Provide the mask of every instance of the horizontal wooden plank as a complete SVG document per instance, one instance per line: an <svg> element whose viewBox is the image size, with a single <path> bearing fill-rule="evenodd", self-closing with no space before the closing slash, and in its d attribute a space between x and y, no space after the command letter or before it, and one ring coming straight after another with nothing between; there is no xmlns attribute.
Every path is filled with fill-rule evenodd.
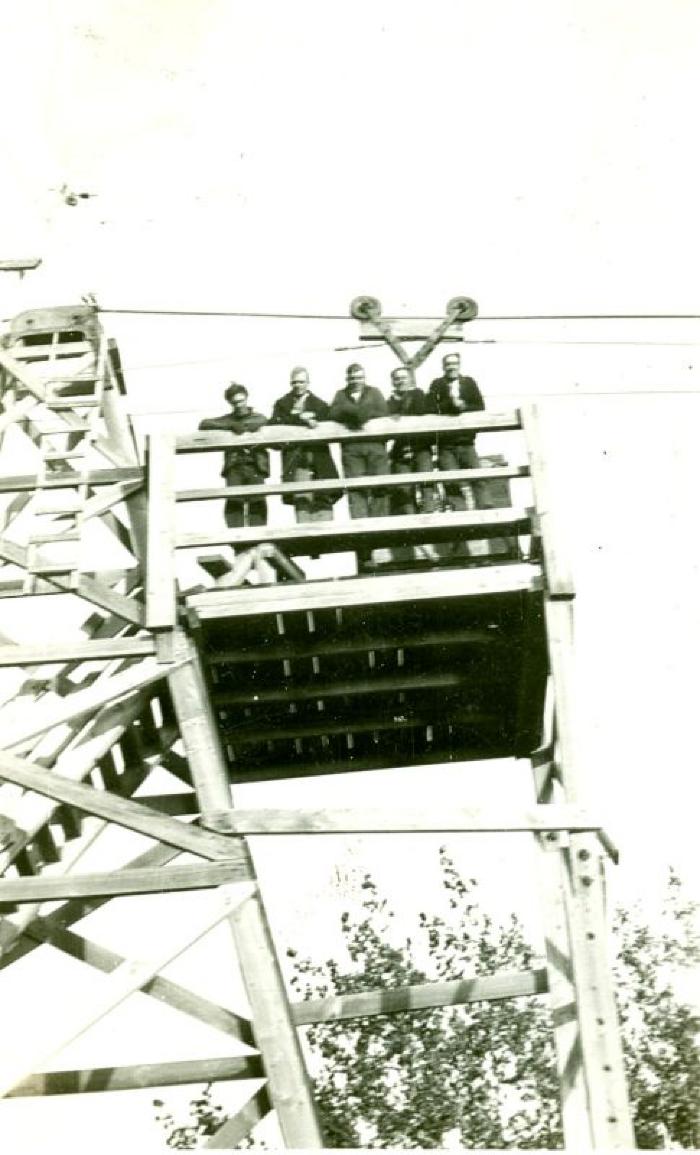
<svg viewBox="0 0 700 1155"><path fill-rule="evenodd" d="M429 471L399 474L385 474L362 478L344 478L293 483L289 482L269 483L253 486L221 486L202 489L181 490L176 496L177 502L187 502L228 498L232 496L281 495L299 492L327 492L348 491L379 486L392 488L410 484L434 484L438 482L462 481L466 483L477 481L528 477L529 467L514 467L488 467L457 470Z"/></svg>
<svg viewBox="0 0 700 1155"><path fill-rule="evenodd" d="M497 713L476 712L467 708L461 711L442 712L439 716L428 710L419 711L405 706L398 706L393 714L385 708L372 714L367 710L359 717L344 717L337 719L324 713L316 715L320 721L301 720L294 724L283 725L280 719L273 718L266 722L254 723L246 719L236 722L235 727L226 736L232 745L237 747L269 741L278 741L311 737L368 734L399 730L420 729L430 725L449 725L462 727L483 737L485 732L490 736L497 736L503 730L503 717Z"/></svg>
<svg viewBox="0 0 700 1155"><path fill-rule="evenodd" d="M329 522L307 523L278 528L268 526L227 529L223 527L212 530L180 533L175 542L181 549L226 544L241 548L250 548L263 543L273 543L292 554L352 551L360 545L369 549L374 544L388 545L424 541L437 542L458 539L466 540L527 534L530 530L530 514L524 508L507 508L475 510L433 514L402 515L390 517L369 517L343 523Z"/></svg>
<svg viewBox="0 0 700 1155"><path fill-rule="evenodd" d="M531 563L518 563L510 565L436 571L345 579L341 581L310 581L302 585L286 584L251 589L213 590L187 597L187 606L194 618L203 620L283 613L301 610L375 605L393 602L433 600L448 598L486 596L542 589L541 567Z"/></svg>
<svg viewBox="0 0 700 1155"><path fill-rule="evenodd" d="M107 872L53 876L45 875L15 879L0 879L0 904L19 904L27 902L46 902L67 899L108 895L113 896L170 892L212 888L231 881L239 881L244 877L237 862L233 861L230 865L225 862L181 865L150 869L125 869Z"/></svg>
<svg viewBox="0 0 700 1155"><path fill-rule="evenodd" d="M233 1080L265 1078L261 1059L256 1056L239 1057L167 1062L116 1067L41 1072L31 1075L7 1093L7 1098L141 1089Z"/></svg>
<svg viewBox="0 0 700 1155"><path fill-rule="evenodd" d="M234 809L209 813L204 821L207 828L223 833L247 835L276 835L368 833L511 832L590 831L599 829L600 825L583 808L565 805L537 804L527 807L489 806L403 808L294 810L278 809L240 810Z"/></svg>
<svg viewBox="0 0 700 1155"><path fill-rule="evenodd" d="M41 258L26 258L24 259L0 260L0 271L11 271L22 272L36 269L41 263Z"/></svg>
<svg viewBox="0 0 700 1155"><path fill-rule="evenodd" d="M81 480L91 487L110 486L119 483L144 482L144 471L139 467L125 467L90 470L81 474ZM37 488L37 473L0 476L0 493L32 491ZM41 490L74 489L76 485L76 474L72 471L62 471L49 474L41 480Z"/></svg>
<svg viewBox="0 0 700 1155"><path fill-rule="evenodd" d="M478 629L455 629L448 631L435 631L423 633L394 633L382 635L355 633L353 637L335 637L325 640L321 638L305 643L290 643L251 648L246 644L237 649L227 649L214 652L204 652L203 658L207 666L217 666L223 664L242 664L253 662L296 660L312 656L335 655L391 650L399 648L413 649L437 647L452 647L466 645L494 650L511 647L513 643L494 630Z"/></svg>
<svg viewBox="0 0 700 1155"><path fill-rule="evenodd" d="M78 640L61 643L52 642L47 640L46 644L0 646L0 666L15 666L58 663L75 660L80 661L147 656L155 654L155 643L152 637L143 638L123 638L82 641Z"/></svg>
<svg viewBox="0 0 700 1155"><path fill-rule="evenodd" d="M500 413L480 411L453 417L424 416L420 417L403 417L399 420L389 417L370 420L361 431L352 431L334 422L321 422L313 429L303 429L296 426L265 425L258 433L237 435L217 430L202 431L178 437L176 443L177 452L185 453L221 450L232 446L261 445L273 447L291 444L317 444L325 442L343 443L367 439L368 435L389 439L413 433L453 433L458 430L473 431L510 431L520 429L520 416L514 411Z"/></svg>
<svg viewBox="0 0 700 1155"><path fill-rule="evenodd" d="M439 688L453 688L468 682L464 674L458 672L446 671L431 674L365 677L352 680L346 679L332 682L319 680L295 685L287 681L272 689L263 689L253 686L241 691L215 690L211 698L215 706L223 705L306 701L355 695L367 695L405 691L415 689L425 690Z"/></svg>
<svg viewBox="0 0 700 1155"><path fill-rule="evenodd" d="M426 341L434 334L439 322L430 318L407 318L381 317L381 324L390 326L393 337L401 341L413 340ZM359 334L362 341L377 341L382 339L380 332L372 321L360 321ZM463 322L457 321L450 325L441 336L441 342L463 341Z"/></svg>
<svg viewBox="0 0 700 1155"><path fill-rule="evenodd" d="M395 988L388 988L291 1004L294 1021L298 1026L333 1022L341 1020L402 1012L421 1011L441 1007L538 995L548 992L547 971L542 968L533 971L509 972L454 981L429 983Z"/></svg>

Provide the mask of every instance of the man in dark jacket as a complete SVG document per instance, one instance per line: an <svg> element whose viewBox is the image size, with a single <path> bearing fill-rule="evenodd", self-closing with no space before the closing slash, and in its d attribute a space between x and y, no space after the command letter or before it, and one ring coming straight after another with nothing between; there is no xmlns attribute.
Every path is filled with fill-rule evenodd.
<svg viewBox="0 0 700 1155"><path fill-rule="evenodd" d="M437 378L430 384L427 398L429 412L442 416L457 416L465 412L484 410L484 401L474 378L460 374L461 361L459 353L453 352L443 357L443 376ZM439 470L449 470L475 468L480 464L474 447L475 433L460 429L436 434ZM467 507L463 489L459 482L447 482L444 488L452 509L463 510ZM475 497L478 505L478 486L475 490Z"/></svg>
<svg viewBox="0 0 700 1155"><path fill-rule="evenodd" d="M222 473L227 486L261 485L269 475L269 453L263 446L236 446L225 450ZM231 408L231 412L220 416L202 420L199 426L201 430L216 429L240 435L255 432L267 423L267 418L251 408L248 402L248 391L244 385L233 382L226 390L224 395ZM225 520L228 527L258 526L267 524L267 512L266 497L254 496L249 499L242 497L229 497L225 503Z"/></svg>
<svg viewBox="0 0 700 1155"><path fill-rule="evenodd" d="M366 384L364 368L358 364L351 364L346 371L346 387L337 392L330 408L330 418L353 430L362 430L368 420L388 416L387 402L379 390ZM385 437L365 439L342 443L342 463L345 476L349 478L389 474L389 466ZM350 517L385 516L389 510L385 491L376 489L369 490L354 489L349 491Z"/></svg>
<svg viewBox="0 0 700 1155"><path fill-rule="evenodd" d="M432 456L432 435L397 436L394 440L390 453L391 472L395 474L431 471L433 467ZM388 400L389 414L399 419L403 417L421 416L427 412L427 400L423 391L414 385L410 372L404 365L394 369L391 374L392 392ZM417 513L416 488L412 486L392 487L389 497L389 506L391 515L412 514ZM421 487L421 512L433 512L435 508L435 496L433 486L426 485Z"/></svg>
<svg viewBox="0 0 700 1155"><path fill-rule="evenodd" d="M309 391L309 375L305 367L297 367L292 370L290 377L291 390L274 403L271 424L314 428L318 422L330 420L330 409L328 404ZM339 477L327 444L308 445L292 444L282 450L282 481L287 482L332 479ZM296 522L324 521L332 518L333 504L342 494L338 491L285 494L282 499L285 503L294 505Z"/></svg>

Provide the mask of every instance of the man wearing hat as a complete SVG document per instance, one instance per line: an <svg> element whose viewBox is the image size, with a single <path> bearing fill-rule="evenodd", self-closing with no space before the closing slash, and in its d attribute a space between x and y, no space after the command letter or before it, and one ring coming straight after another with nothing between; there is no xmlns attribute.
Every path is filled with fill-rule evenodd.
<svg viewBox="0 0 700 1155"><path fill-rule="evenodd" d="M199 430L218 429L239 435L255 432L267 423L267 418L254 410L249 404L247 387L233 381L226 390L224 396L230 407L230 412L219 417L207 418L200 422ZM225 450L222 474L228 486L262 485L269 474L269 453L263 446L235 446ZM230 497L225 501L225 520L228 527L258 526L267 524L267 506L265 496L257 495L248 499L240 496Z"/></svg>

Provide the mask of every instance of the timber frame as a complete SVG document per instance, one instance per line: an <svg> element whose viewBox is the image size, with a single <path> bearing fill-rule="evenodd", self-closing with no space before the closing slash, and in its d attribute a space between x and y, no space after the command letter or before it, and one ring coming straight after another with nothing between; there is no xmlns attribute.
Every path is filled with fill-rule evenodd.
<svg viewBox="0 0 700 1155"><path fill-rule="evenodd" d="M322 1148L323 1141L298 1035L302 1024L531 995L552 1000L566 1146L577 1150L634 1146L613 991L605 953L604 863L618 854L585 794L573 719L572 659L574 590L547 470L546 424L533 406L517 412L407 419L400 428L439 435L456 427L524 439L527 464L497 463L468 470L245 487L177 488L180 455L220 453L234 442L231 433L152 434L142 461L126 411L118 365L101 331L90 390L56 390L21 345L1 352L0 444L33 458L34 472L1 476L0 594L8 597L56 594L82 600L86 617L73 638L44 642L0 638L0 665L16 672L16 697L0 709L0 863L0 968L15 964L45 942L104 975L99 992L0 1064L0 1092L11 1097L265 1077L265 1083L209 1141L209 1147L232 1148L274 1107L286 1146ZM530 831L539 847L548 959L540 969L294 1004L287 995L246 838L252 835L409 831ZM339 810L243 810L234 805L231 783L443 761L529 756L535 790L531 806ZM250 528L182 530L180 512L191 504L261 494L275 499L300 490L433 485L456 481L482 497L465 510L372 519ZM85 1070L42 1071L45 1062L136 990L153 997L247 1046L246 1056ZM78 920L121 895L214 890L214 904L159 956L137 964L72 930ZM220 921L230 924L251 1014L242 1017L161 976L165 966ZM407 332L384 318L374 298L358 298L351 307L367 339L383 339L412 370L477 311L473 301L456 297L437 330ZM153 844L133 861L110 871L84 873L78 868L85 848L113 826L145 835ZM294 442L342 444L364 436L324 422L312 430L270 427L234 441L274 448ZM390 557L341 580L305 580L304 557L377 550ZM85 544L94 523L128 562L102 564ZM134 794L161 768L187 789L135 799ZM185 590L177 579L182 553L197 556L201 585ZM510 506L510 482L532 487L526 504ZM374 421L372 435L394 436L396 422ZM406 336L424 341L413 359L403 349Z"/></svg>

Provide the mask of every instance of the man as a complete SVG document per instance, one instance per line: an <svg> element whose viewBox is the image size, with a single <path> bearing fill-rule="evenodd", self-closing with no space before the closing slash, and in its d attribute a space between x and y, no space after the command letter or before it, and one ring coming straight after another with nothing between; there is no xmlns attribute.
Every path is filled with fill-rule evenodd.
<svg viewBox="0 0 700 1155"><path fill-rule="evenodd" d="M431 471L433 467L431 442L433 438L429 435L399 436L395 438L390 453L391 472L395 474ZM427 401L424 392L414 385L410 372L404 365L394 369L391 374L392 392L388 400L389 413L397 418L424 415L427 411ZM389 498L389 507L391 515L412 514L417 513L416 488L412 486L391 487ZM421 487L421 512L433 512L435 508L435 497L433 488L428 485Z"/></svg>
<svg viewBox="0 0 700 1155"><path fill-rule="evenodd" d="M223 394L231 409L230 413L202 420L199 426L200 430L215 429L230 432L238 435L255 432L267 423L267 418L251 408L248 402L248 391L244 385L232 382ZM269 452L262 446L241 446L225 449L222 474L228 486L262 485L269 474ZM267 505L265 496L254 496L249 499L242 497L229 497L225 503L225 520L228 527L258 526L267 524Z"/></svg>
<svg viewBox="0 0 700 1155"><path fill-rule="evenodd" d="M329 420L330 412L329 405L309 391L309 375L305 367L295 367L290 374L290 390L275 402L272 414L272 424L314 428L319 421ZM309 445L293 444L282 450L282 482L291 482L337 478L338 474L327 444ZM333 515L333 504L342 495L338 490L306 493L285 494L282 499L285 503L294 505L296 521L300 523L329 520Z"/></svg>
<svg viewBox="0 0 700 1155"><path fill-rule="evenodd" d="M330 408L330 418L353 430L362 430L370 419L388 416L387 402L379 390L366 384L364 368L358 364L351 364L346 371L346 387L337 392ZM389 464L385 438L368 438L342 444L342 465L345 476L349 478L389 474ZM388 512L388 504L385 491L376 489L369 490L353 489L349 491L350 518L361 518L369 516L385 516Z"/></svg>
<svg viewBox="0 0 700 1155"><path fill-rule="evenodd" d="M461 361L460 353L452 352L443 357L443 376L437 378L430 384L427 399L429 412L442 416L455 416L484 409L484 401L477 385L472 377L460 375ZM475 433L462 429L436 434L439 470L449 470L475 468L480 464L474 447ZM445 486L445 492L451 506L455 510L466 510L466 502L462 485L458 482L447 482ZM474 490L476 504L479 505L479 489L477 485Z"/></svg>

